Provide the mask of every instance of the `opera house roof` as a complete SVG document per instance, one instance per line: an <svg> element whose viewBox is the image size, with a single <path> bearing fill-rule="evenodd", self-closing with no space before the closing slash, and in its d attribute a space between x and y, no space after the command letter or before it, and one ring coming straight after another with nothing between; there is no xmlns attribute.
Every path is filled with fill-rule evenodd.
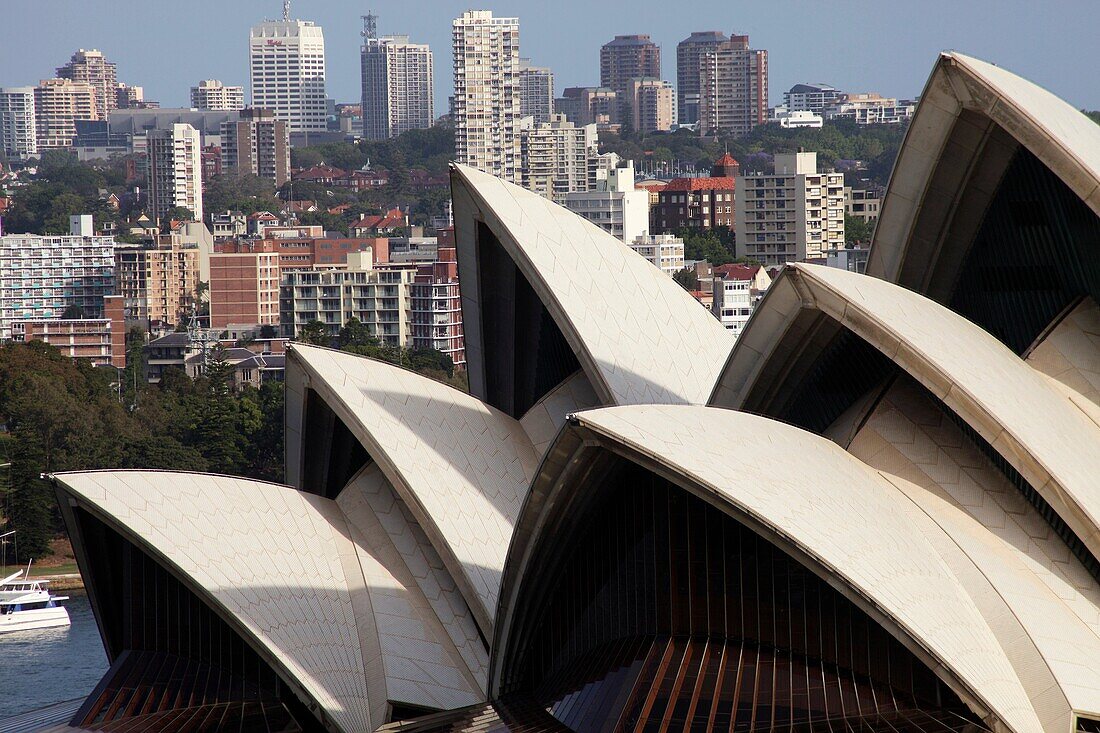
<svg viewBox="0 0 1100 733"><path fill-rule="evenodd" d="M528 191L458 164L451 175L470 393L365 357L296 343L286 353L286 486L224 476L140 471L67 472L53 477L112 667L70 722L77 729L113 731L503 731L728 730L1100 732L1100 126L1048 92L996 66L953 52L938 58L898 156L864 275L805 263L787 265L736 341L677 283L598 227Z"/></svg>

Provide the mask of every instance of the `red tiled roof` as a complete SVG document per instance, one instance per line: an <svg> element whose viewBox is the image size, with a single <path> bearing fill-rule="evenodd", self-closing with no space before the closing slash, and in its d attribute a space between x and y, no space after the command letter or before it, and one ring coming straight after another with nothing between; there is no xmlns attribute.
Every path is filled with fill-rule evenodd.
<svg viewBox="0 0 1100 733"><path fill-rule="evenodd" d="M352 229L381 229L397 227L405 225L405 213L399 208L395 207L382 215L371 215L363 216L359 221L352 225Z"/></svg>
<svg viewBox="0 0 1100 733"><path fill-rule="evenodd" d="M294 172L292 177L299 180L336 178L341 178L347 175L346 172L341 169L325 165L318 165L307 169Z"/></svg>
<svg viewBox="0 0 1100 733"><path fill-rule="evenodd" d="M737 161L727 152L717 161L716 160L715 166L728 166L739 165Z"/></svg>
<svg viewBox="0 0 1100 733"><path fill-rule="evenodd" d="M717 275L721 275L723 279L736 280L742 281L754 279L761 267L757 265L735 264L728 264L714 267L713 272Z"/></svg>
<svg viewBox="0 0 1100 733"><path fill-rule="evenodd" d="M714 190L735 190L735 178L731 177L695 177L693 178L677 178L669 182L662 192L679 191Z"/></svg>

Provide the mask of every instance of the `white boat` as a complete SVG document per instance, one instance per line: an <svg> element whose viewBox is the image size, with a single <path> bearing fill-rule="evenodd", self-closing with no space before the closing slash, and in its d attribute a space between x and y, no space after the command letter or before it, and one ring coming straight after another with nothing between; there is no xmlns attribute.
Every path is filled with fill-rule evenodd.
<svg viewBox="0 0 1100 733"><path fill-rule="evenodd" d="M53 596L48 589L49 581L26 578L20 581L24 571L20 571L0 581L0 633L67 626L71 624L67 609L60 605L59 601L67 600L68 596Z"/></svg>

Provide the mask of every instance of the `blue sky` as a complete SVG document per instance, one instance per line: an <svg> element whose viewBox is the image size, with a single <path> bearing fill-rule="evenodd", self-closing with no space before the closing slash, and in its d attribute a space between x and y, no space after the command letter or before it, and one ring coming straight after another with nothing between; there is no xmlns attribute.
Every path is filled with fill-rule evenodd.
<svg viewBox="0 0 1100 733"><path fill-rule="evenodd" d="M556 70L556 89L598 83L598 47L616 34L648 33L661 45L664 76L675 83L675 44L695 29L748 33L753 47L769 49L773 104L792 83L821 80L842 89L905 97L919 94L938 50L955 49L990 61L1040 83L1079 108L1100 109L1100 0L914 0L906 3L895 0L718 0L611 2L592 0L518 0L477 4L447 0L293 0L293 16L320 22L326 36L329 94L341 102L358 100L360 15L371 9L380 16L380 33L408 33L414 41L430 43L435 51L437 111L444 112L450 88L450 20L471 6L521 18L521 54ZM51 75L78 47L99 48L118 64L120 81L145 86L147 96L167 106L186 106L190 85L209 77L247 86L247 35L251 23L282 14L279 0L0 0L0 86L32 84Z"/></svg>

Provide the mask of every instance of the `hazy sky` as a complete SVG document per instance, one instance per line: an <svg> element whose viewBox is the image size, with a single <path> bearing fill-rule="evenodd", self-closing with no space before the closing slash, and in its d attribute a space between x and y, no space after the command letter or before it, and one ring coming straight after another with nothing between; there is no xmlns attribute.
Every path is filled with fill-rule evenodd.
<svg viewBox="0 0 1100 733"><path fill-rule="evenodd" d="M661 45L664 77L675 83L675 44L696 29L748 33L753 47L769 50L771 98L774 104L793 83L818 80L848 91L876 91L889 96L910 97L919 93L940 49L955 49L993 62L1039 83L1078 107L1100 109L1100 0L756 0L752 2L717 0L614 2L595 0L518 0L471 5L470 0L294 0L291 16L321 23L326 39L329 95L339 102L359 101L359 16L371 9L380 16L380 34L409 34L414 42L429 42L435 53L437 114L444 113L451 88L450 20L466 8L488 8L498 15L517 15L521 22L521 54L555 70L555 88L598 84L598 47L616 34L647 33ZM119 81L144 86L147 97L168 106L187 106L190 86L207 77L247 86L247 40L250 24L281 15L282 0L0 0L0 86L30 85L53 74L77 48L98 48L118 64Z"/></svg>

